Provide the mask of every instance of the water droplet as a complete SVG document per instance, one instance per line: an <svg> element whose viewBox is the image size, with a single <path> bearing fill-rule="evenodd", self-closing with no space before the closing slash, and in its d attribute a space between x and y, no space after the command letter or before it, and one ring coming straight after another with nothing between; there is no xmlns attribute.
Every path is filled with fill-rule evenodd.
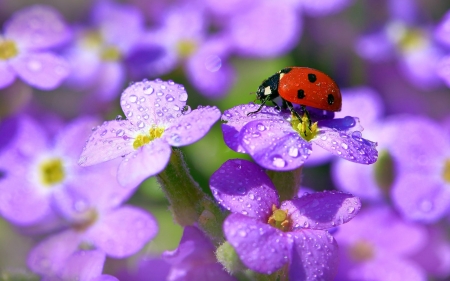
<svg viewBox="0 0 450 281"><path fill-rule="evenodd" d="M149 95L151 95L154 91L154 89L152 87L147 85L146 87L145 85L143 89L144 93L144 94Z"/></svg>
<svg viewBox="0 0 450 281"><path fill-rule="evenodd" d="M250 193L249 196L250 199L252 200L256 199L255 198L254 194Z"/></svg>
<svg viewBox="0 0 450 281"><path fill-rule="evenodd" d="M167 93L166 97L165 97L168 102L170 102L174 101L174 97L172 95L168 94Z"/></svg>
<svg viewBox="0 0 450 281"><path fill-rule="evenodd" d="M287 163L286 162L281 156L277 155L272 157L272 164L276 167L281 168L285 167Z"/></svg>
<svg viewBox="0 0 450 281"><path fill-rule="evenodd" d="M145 123L143 121L139 121L137 124L138 128L144 128L145 127Z"/></svg>
<svg viewBox="0 0 450 281"><path fill-rule="evenodd" d="M341 143L341 147L344 149L348 149L348 145L345 143Z"/></svg>
<svg viewBox="0 0 450 281"><path fill-rule="evenodd" d="M207 70L211 72L215 72L219 70L221 68L222 64L222 62L220 58L216 55L210 55L206 57L204 61L204 65Z"/></svg>
<svg viewBox="0 0 450 281"><path fill-rule="evenodd" d="M185 114L189 114L192 110L190 106L189 105L185 105L182 109L182 114L187 115Z"/></svg>
<svg viewBox="0 0 450 281"><path fill-rule="evenodd" d="M288 155L295 158L299 156L299 152L298 148L294 147L290 147L288 153Z"/></svg>
<svg viewBox="0 0 450 281"><path fill-rule="evenodd" d="M263 124L259 123L258 125L257 123L257 129L260 131L264 131L266 128Z"/></svg>
<svg viewBox="0 0 450 281"><path fill-rule="evenodd" d="M128 99L129 102L134 103L137 101L138 97L135 95L130 95Z"/></svg>
<svg viewBox="0 0 450 281"><path fill-rule="evenodd" d="M29 62L28 60L27 66L30 71L32 71L36 72L41 70L42 68L42 63L36 60L30 60Z"/></svg>
<svg viewBox="0 0 450 281"><path fill-rule="evenodd" d="M179 96L179 100L185 102L183 101L187 101L188 97L187 93L185 92L181 92Z"/></svg>
<svg viewBox="0 0 450 281"><path fill-rule="evenodd" d="M101 136L105 136L107 134L107 130L106 129L102 131L100 135Z"/></svg>
<svg viewBox="0 0 450 281"><path fill-rule="evenodd" d="M242 230L239 230L238 233L241 237L246 237L247 235L246 231Z"/></svg>
<svg viewBox="0 0 450 281"><path fill-rule="evenodd" d="M117 115L115 119L117 121L123 120L122 119L123 117L121 115Z"/></svg>
<svg viewBox="0 0 450 281"><path fill-rule="evenodd" d="M355 131L352 133L352 137L355 138L361 138L362 137L362 133L359 131Z"/></svg>
<svg viewBox="0 0 450 281"><path fill-rule="evenodd" d="M349 214L350 214L354 213L355 209L354 207L349 207L347 210Z"/></svg>

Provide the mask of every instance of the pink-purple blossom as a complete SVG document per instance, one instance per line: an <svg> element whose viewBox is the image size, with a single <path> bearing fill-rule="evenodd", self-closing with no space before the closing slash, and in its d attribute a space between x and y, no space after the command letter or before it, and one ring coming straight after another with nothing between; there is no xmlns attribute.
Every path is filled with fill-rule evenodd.
<svg viewBox="0 0 450 281"><path fill-rule="evenodd" d="M249 268L262 273L271 274L288 263L290 280L331 280L336 272L338 263L338 255L337 244L327 230L347 222L357 214L361 206L358 198L346 193L336 192L327 192L307 194L284 202L279 202L277 191L269 178L262 169L255 164L245 160L228 160L211 176L210 185L213 194L220 205L232 212L226 219L223 226L226 239L235 249L243 263Z"/></svg>
<svg viewBox="0 0 450 281"><path fill-rule="evenodd" d="M184 87L171 81L163 81L158 79L153 81L144 81L131 84L122 94L120 103L127 119L123 120L119 118L112 121L106 121L101 125L95 128L88 140L79 160L79 165L88 166L117 158L124 157L118 169L118 179L121 184L136 186L146 178L157 174L163 170L169 161L172 146L177 147L188 145L197 141L203 137L220 117L220 111L215 107L206 106L191 110L186 103L188 95Z"/></svg>
<svg viewBox="0 0 450 281"><path fill-rule="evenodd" d="M53 7L42 5L34 5L16 12L4 25L3 32L0 36L0 88L8 87L18 77L28 84L39 89L49 90L54 89L59 86L64 79L69 75L69 65L65 59L51 50L69 41L71 35L69 29L61 15Z"/></svg>

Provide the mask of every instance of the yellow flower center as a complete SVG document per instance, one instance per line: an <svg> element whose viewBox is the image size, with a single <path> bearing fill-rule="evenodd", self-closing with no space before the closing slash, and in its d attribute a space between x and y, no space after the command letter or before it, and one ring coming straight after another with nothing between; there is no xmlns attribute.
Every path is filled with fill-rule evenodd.
<svg viewBox="0 0 450 281"><path fill-rule="evenodd" d="M268 224L272 226L285 232L289 230L291 223L289 219L287 211L285 210L278 209L274 204L272 207L272 214L269 218L268 220Z"/></svg>
<svg viewBox="0 0 450 281"><path fill-rule="evenodd" d="M177 47L177 51L180 57L185 58L190 57L197 49L197 45L196 41L192 40L185 39L178 42Z"/></svg>
<svg viewBox="0 0 450 281"><path fill-rule="evenodd" d="M156 139L161 137L164 132L164 128L156 127L152 127L151 129L150 127L149 134L147 135L138 135L133 143L133 147L135 150L142 146L147 144Z"/></svg>
<svg viewBox="0 0 450 281"><path fill-rule="evenodd" d="M450 159L447 159L444 165L443 173L443 177L445 182L450 183Z"/></svg>
<svg viewBox="0 0 450 281"><path fill-rule="evenodd" d="M396 43L399 50L404 52L415 51L421 49L425 47L430 43L426 35L422 30L415 28L411 28L403 23L399 22L392 22L387 28L388 36Z"/></svg>
<svg viewBox="0 0 450 281"><path fill-rule="evenodd" d="M17 46L16 45L13 41L7 40L5 41L1 41L0 44L0 60L7 60L16 56L17 56L18 52Z"/></svg>
<svg viewBox="0 0 450 281"><path fill-rule="evenodd" d="M362 262L370 260L374 257L374 249L371 243L368 242L363 240L360 240L355 243L349 248L349 252L350 256L353 260L358 262Z"/></svg>
<svg viewBox="0 0 450 281"><path fill-rule="evenodd" d="M112 62L115 61L119 61L121 57L121 53L119 49L113 46L108 46L104 48L101 54L101 59L104 61L108 61Z"/></svg>
<svg viewBox="0 0 450 281"><path fill-rule="evenodd" d="M291 120L291 125L295 131L297 131L301 137L307 141L309 141L316 137L318 133L318 127L317 122L314 122L314 123L310 125L310 120L306 114L304 114L300 121L293 113Z"/></svg>
<svg viewBox="0 0 450 281"><path fill-rule="evenodd" d="M379 156L377 161L374 165L374 174L375 180L379 188L383 191L385 195L390 195L390 189L395 179L395 164L393 159L390 153L386 150L379 151Z"/></svg>
<svg viewBox="0 0 450 281"><path fill-rule="evenodd" d="M63 165L61 159L55 158L54 159L50 159L41 163L40 167L41 173L41 179L42 183L46 186L52 186L54 185L62 182L65 176L65 173Z"/></svg>

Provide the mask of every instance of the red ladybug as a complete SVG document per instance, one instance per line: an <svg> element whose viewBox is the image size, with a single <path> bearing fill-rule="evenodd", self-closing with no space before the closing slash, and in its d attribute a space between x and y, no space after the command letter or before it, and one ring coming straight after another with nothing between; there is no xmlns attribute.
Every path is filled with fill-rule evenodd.
<svg viewBox="0 0 450 281"><path fill-rule="evenodd" d="M279 96L282 98L282 108L289 108L291 112L301 119L297 112L293 108L292 103L301 105L303 110L307 115L309 120L309 114L303 106L307 106L330 111L341 111L342 97L339 88L333 79L324 73L318 70L306 67L289 67L281 70L262 82L256 93L257 99L261 101L260 107L254 112L249 113L249 115L260 111L267 101L272 101Z"/></svg>

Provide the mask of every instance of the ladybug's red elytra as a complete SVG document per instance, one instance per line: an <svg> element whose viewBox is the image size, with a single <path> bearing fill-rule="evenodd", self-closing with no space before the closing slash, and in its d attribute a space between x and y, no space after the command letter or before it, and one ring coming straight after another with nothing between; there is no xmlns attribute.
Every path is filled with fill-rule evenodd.
<svg viewBox="0 0 450 281"><path fill-rule="evenodd" d="M256 93L257 99L262 102L258 110L249 113L249 115L259 112L266 103L266 102L271 101L280 96L282 100L282 108L289 108L292 114L295 114L299 120L301 119L297 112L293 108L292 103L301 105L303 110L308 117L310 124L309 112L303 107L307 106L330 111L340 111L342 104L342 98L340 90L335 81L324 73L318 70L306 67L286 67L262 82Z"/></svg>

